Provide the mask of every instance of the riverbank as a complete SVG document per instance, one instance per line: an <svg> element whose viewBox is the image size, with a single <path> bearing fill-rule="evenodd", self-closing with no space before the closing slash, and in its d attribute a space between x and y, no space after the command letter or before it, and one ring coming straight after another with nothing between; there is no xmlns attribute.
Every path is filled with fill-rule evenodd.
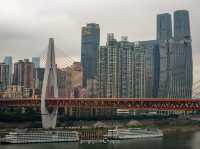
<svg viewBox="0 0 200 149"><path fill-rule="evenodd" d="M66 126L64 127L57 127L58 130L74 130L79 131L82 136L86 136L90 138L92 132L92 135L96 135L98 138L102 138L102 135L109 129L113 129L117 127L120 128L145 128L152 127L161 129L165 135L169 134L180 133L195 132L200 131L200 121L182 120L173 119L169 120L163 120L159 121L155 120L144 120L138 121L134 120L120 121L75 121L69 125L69 124L63 123L61 124ZM21 123L4 123L0 122L0 135L6 133L10 131L15 131L16 128L21 129L25 129L23 128L30 129L35 129L41 130L40 122L36 122L39 127L31 127L32 123L31 122Z"/></svg>
<svg viewBox="0 0 200 149"><path fill-rule="evenodd" d="M164 134L165 135L171 134L184 133L191 133L200 131L200 126L198 125L188 125L188 126L186 125L184 126L175 126L161 127L163 126L159 127L158 125L159 130L160 128Z"/></svg>
<svg viewBox="0 0 200 149"><path fill-rule="evenodd" d="M113 129L116 127L102 128L96 128L92 127L82 128L67 127L65 128L57 128L57 130L69 130L74 131L72 130L78 131L81 139L84 140L88 140L99 139L99 140L103 139L103 135L105 135L108 129ZM159 128L163 133L165 135L175 134L186 133L200 132L200 125L185 125L183 126L179 125L173 126L175 125L164 126L154 125L149 127ZM8 132L12 131L16 131L17 130L13 128L10 128L6 129L0 129L0 135L1 137L8 133ZM133 127L136 128L150 128L147 126L139 126L137 127ZM34 128L30 128L38 131L43 129ZM131 128L129 127L121 127L124 128Z"/></svg>

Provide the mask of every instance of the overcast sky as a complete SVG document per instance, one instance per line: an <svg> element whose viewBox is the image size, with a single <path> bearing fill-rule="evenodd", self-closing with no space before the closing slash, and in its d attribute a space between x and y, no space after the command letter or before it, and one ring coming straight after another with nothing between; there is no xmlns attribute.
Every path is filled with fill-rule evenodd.
<svg viewBox="0 0 200 149"><path fill-rule="evenodd" d="M101 44L105 44L106 34L113 31L118 39L123 35L127 35L130 41L134 41L154 39L156 38L156 14L168 12L171 13L178 9L186 9L190 11L191 25L193 44L193 53L195 68L196 72L198 68L197 66L200 53L200 36L199 32L200 24L200 0L1 0L0 11L0 59L6 55L10 55L16 58L22 58L34 56L41 56L43 52L47 47L49 37L54 37L55 41L56 47L63 50L69 55L79 57L80 53L81 26L85 25L86 23L93 22L100 24L101 32Z"/></svg>

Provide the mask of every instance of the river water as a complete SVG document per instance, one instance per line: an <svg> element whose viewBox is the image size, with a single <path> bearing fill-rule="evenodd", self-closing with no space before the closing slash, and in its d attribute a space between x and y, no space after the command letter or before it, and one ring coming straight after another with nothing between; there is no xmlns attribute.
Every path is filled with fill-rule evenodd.
<svg viewBox="0 0 200 149"><path fill-rule="evenodd" d="M168 135L162 138L150 139L146 140L135 140L121 141L117 143L113 144L89 144L69 143L60 143L42 144L38 144L18 145L0 145L0 149L200 149L200 132L198 133L191 134L183 133L185 134L180 134Z"/></svg>

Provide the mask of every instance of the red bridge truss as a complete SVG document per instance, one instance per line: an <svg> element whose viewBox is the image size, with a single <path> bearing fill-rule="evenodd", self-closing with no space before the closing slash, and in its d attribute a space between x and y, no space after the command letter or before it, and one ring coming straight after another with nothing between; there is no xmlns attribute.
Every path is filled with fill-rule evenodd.
<svg viewBox="0 0 200 149"><path fill-rule="evenodd" d="M144 110L181 110L185 111L200 110L200 99L164 99L160 98L152 99L144 98L140 99L120 98L47 98L46 101L48 107L68 107L89 108L106 108L123 109ZM24 99L0 99L0 107L40 107L40 99L37 99L28 98Z"/></svg>

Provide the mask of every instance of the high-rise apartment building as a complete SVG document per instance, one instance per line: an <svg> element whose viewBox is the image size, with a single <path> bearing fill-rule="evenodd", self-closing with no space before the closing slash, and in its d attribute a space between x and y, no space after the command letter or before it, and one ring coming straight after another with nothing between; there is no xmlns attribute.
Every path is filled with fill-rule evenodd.
<svg viewBox="0 0 200 149"><path fill-rule="evenodd" d="M41 92L42 91L42 87L44 76L45 69L43 68L35 68L34 71L34 77L35 83L34 84L34 88L39 90Z"/></svg>
<svg viewBox="0 0 200 149"><path fill-rule="evenodd" d="M161 14L157 15L157 40L168 40L172 38L172 26L171 15L167 13L163 14Z"/></svg>
<svg viewBox="0 0 200 149"><path fill-rule="evenodd" d="M121 76L117 77L121 80L119 84L121 89L119 89L120 97L125 97L123 98L130 97L134 97L134 82L135 84L134 76L134 72L135 58L137 57L134 57L135 55L134 43L128 42L127 38L122 37L121 41L119 43L119 56L120 54L118 61L119 59L119 65L120 65L118 69L120 73L118 74Z"/></svg>
<svg viewBox="0 0 200 149"><path fill-rule="evenodd" d="M12 57L10 56L6 56L4 59L4 63L8 65L9 65L9 85L13 84L12 83L12 78L13 66Z"/></svg>
<svg viewBox="0 0 200 149"><path fill-rule="evenodd" d="M29 62L28 58L27 60L26 58L24 61L24 87L27 88L33 88L34 83L33 79L33 75L34 67L33 63Z"/></svg>
<svg viewBox="0 0 200 149"><path fill-rule="evenodd" d="M146 83L145 78L145 49L138 43L136 43L134 49L134 60L135 64L134 67L135 71L134 74L134 78L135 82L134 80L135 96L133 97L138 98L144 98L146 93L146 89L145 84Z"/></svg>
<svg viewBox="0 0 200 149"><path fill-rule="evenodd" d="M107 60L107 51L108 51L106 46L102 46L98 49L97 58L97 95L100 97L106 97L107 93L107 62L106 64ZM114 83L113 86L114 88ZM114 94L113 96L115 96Z"/></svg>
<svg viewBox="0 0 200 149"><path fill-rule="evenodd" d="M92 23L90 23L83 27L82 28L81 46L81 62L83 70L83 87L87 88L87 79L95 79L96 73L96 64L97 54L97 50L99 46L100 38L100 29L98 24Z"/></svg>
<svg viewBox="0 0 200 149"><path fill-rule="evenodd" d="M38 57L32 57L32 63L33 63L35 68L40 68L40 58Z"/></svg>
<svg viewBox="0 0 200 149"><path fill-rule="evenodd" d="M27 59L23 60L25 61L20 60L14 64L14 69L13 80L13 84L16 85L22 86L26 88L33 88L34 86L34 66L32 62L28 62L30 61Z"/></svg>
<svg viewBox="0 0 200 149"><path fill-rule="evenodd" d="M107 36L107 41L106 46L101 46L98 51L97 70L97 78L98 86L97 84L98 92L99 93L97 93L99 97L120 97L121 92L120 89L121 84L120 73L121 72L120 69L121 65L120 64L120 53L119 44L115 38L114 39L114 34L110 33Z"/></svg>
<svg viewBox="0 0 200 149"><path fill-rule="evenodd" d="M61 97L67 97L67 74L66 70L60 69L57 68L57 77L58 91L58 96Z"/></svg>
<svg viewBox="0 0 200 149"><path fill-rule="evenodd" d="M113 34L108 34L106 46L101 46L98 51L97 70L97 84L98 96L101 97L117 98L118 97L131 98L136 97L136 88L137 88L138 88L137 93L138 97L144 97L144 90L138 90L145 87L145 61L144 48L139 46L140 45L135 46L135 43L129 42L124 36L120 42L115 39ZM136 87L136 83L135 84L136 81L138 86ZM138 75L137 76L136 78L136 71ZM138 62L135 61L138 60Z"/></svg>
<svg viewBox="0 0 200 149"><path fill-rule="evenodd" d="M14 67L13 80L13 85L24 86L24 64L23 60L19 60L18 62L14 63Z"/></svg>
<svg viewBox="0 0 200 149"><path fill-rule="evenodd" d="M0 91L4 91L8 88L9 82L9 65L4 63L0 63Z"/></svg>

